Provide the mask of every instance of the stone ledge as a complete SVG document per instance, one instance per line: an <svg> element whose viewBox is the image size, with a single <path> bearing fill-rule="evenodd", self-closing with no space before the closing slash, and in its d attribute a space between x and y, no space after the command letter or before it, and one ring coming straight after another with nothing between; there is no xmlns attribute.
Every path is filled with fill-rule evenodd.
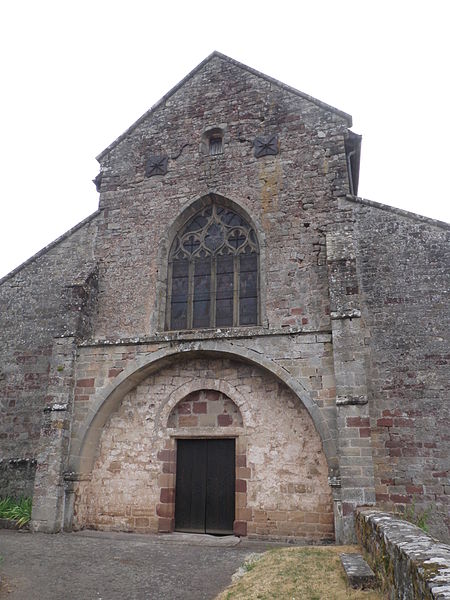
<svg viewBox="0 0 450 600"><path fill-rule="evenodd" d="M362 556L358 554L341 554L340 557L342 564L351 587L356 588L363 588L361 589L373 588L376 584L376 578L374 573Z"/></svg>
<svg viewBox="0 0 450 600"><path fill-rule="evenodd" d="M260 326L190 330L158 332L152 335L147 335L131 338L109 339L94 339L84 340L79 342L79 347L84 347L128 345L138 345L156 343L180 343L188 341L232 339L245 338L251 338L271 336L301 335L306 337L313 336L311 343L318 343L331 342L331 329L308 329L304 327L297 327L293 326L278 328L267 328Z"/></svg>
<svg viewBox="0 0 450 600"><path fill-rule="evenodd" d="M398 518L391 514L374 509L360 508L355 513L357 538L360 544L369 554L369 561L383 581L383 585L392 599L442 600L450 600L450 546L439 542L414 525Z"/></svg>

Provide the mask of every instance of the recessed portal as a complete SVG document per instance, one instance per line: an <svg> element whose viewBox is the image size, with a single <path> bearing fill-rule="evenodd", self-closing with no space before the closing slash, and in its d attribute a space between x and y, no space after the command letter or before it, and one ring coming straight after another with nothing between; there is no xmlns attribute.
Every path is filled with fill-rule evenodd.
<svg viewBox="0 0 450 600"><path fill-rule="evenodd" d="M233 533L233 525L235 517L235 439L191 439L177 441L176 497L175 502L175 531L215 534L221 535Z"/></svg>

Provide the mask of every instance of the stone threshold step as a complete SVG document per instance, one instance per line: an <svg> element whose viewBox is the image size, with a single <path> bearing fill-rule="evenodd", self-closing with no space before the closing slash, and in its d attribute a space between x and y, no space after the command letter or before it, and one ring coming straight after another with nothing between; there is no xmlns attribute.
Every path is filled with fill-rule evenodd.
<svg viewBox="0 0 450 600"><path fill-rule="evenodd" d="M374 573L362 556L358 554L348 554L344 553L339 556L351 587L366 589L375 587L376 583L376 578Z"/></svg>

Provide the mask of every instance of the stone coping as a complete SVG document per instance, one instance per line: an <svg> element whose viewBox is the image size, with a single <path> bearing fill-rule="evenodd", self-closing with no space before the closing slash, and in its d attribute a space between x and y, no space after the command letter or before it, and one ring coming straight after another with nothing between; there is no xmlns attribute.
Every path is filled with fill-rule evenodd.
<svg viewBox="0 0 450 600"><path fill-rule="evenodd" d="M412 524L392 514L371 508L361 508L356 510L355 519L356 532L359 543L369 553L369 559L375 572L382 578L384 586L392 599L450 600L450 546L440 542Z"/></svg>

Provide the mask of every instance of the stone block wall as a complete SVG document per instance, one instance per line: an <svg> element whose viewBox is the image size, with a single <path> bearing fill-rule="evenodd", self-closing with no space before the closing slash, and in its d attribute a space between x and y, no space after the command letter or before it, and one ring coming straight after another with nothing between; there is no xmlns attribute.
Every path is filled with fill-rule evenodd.
<svg viewBox="0 0 450 600"><path fill-rule="evenodd" d="M16 498L33 496L33 489L36 467L36 458L11 458L9 459L0 459L0 497L11 497Z"/></svg>
<svg viewBox="0 0 450 600"><path fill-rule="evenodd" d="M292 392L279 381L259 368L230 359L190 359L186 357L150 376L125 396L117 410L111 416L101 436L99 451L90 479L79 483L75 503L75 527L141 531L166 531L173 528L177 437L236 437L236 533L267 538L300 538L314 540L334 539L332 495L328 480L328 467L319 436L308 413ZM189 392L173 407L166 406L169 398L177 390ZM226 397L216 389L219 381L226 382L231 392ZM199 372L203 374L202 389L194 393L189 391L191 385L197 386ZM201 416L213 414L216 425L200 422Z"/></svg>
<svg viewBox="0 0 450 600"><path fill-rule="evenodd" d="M356 510L356 532L358 541L368 554L368 559L373 569L382 583L384 592L390 599L427 600L450 600L450 546L438 542L414 525L398 518L391 514L372 509L365 508Z"/></svg>
<svg viewBox="0 0 450 600"><path fill-rule="evenodd" d="M230 61L214 57L113 145L99 157L102 176L100 205L104 210L104 220L99 231L97 255L100 262L99 281L102 300L94 336L108 339L152 334L163 329L168 251L174 232L209 193L217 194L221 201L231 201L244 212L255 226L261 249L261 324L272 328L299 326L312 330L329 329L329 304L325 255L325 232L341 220L335 199L349 192L344 141L350 118L321 106ZM205 132L216 125L224 130L223 153L212 156L204 153L202 142ZM253 144L255 136L277 134L279 142L279 154L255 158ZM151 154L168 156L168 172L164 175L145 177L145 164Z"/></svg>
<svg viewBox="0 0 450 600"><path fill-rule="evenodd" d="M85 309L89 304L89 292L91 284L85 284L94 269L92 261L93 247L97 224L94 216L67 233L0 281L0 457L4 464L22 464L22 460L35 465L39 447L43 411L48 401L47 392L51 376L50 371L55 337L72 335L82 328L86 331L88 318ZM0 496L8 493L12 495L31 494L35 468L4 469L0 489ZM60 376L55 366L55 372L52 376Z"/></svg>
<svg viewBox="0 0 450 600"><path fill-rule="evenodd" d="M370 428L374 457L377 505L420 514L426 511L429 515L430 531L444 541L450 542L450 473L449 469L450 441L449 429L450 417L449 391L450 387L450 243L450 226L364 201L354 203L356 224L355 229L358 248L359 283L364 300L363 317L367 323L365 341L369 350L367 363L370 413Z"/></svg>

